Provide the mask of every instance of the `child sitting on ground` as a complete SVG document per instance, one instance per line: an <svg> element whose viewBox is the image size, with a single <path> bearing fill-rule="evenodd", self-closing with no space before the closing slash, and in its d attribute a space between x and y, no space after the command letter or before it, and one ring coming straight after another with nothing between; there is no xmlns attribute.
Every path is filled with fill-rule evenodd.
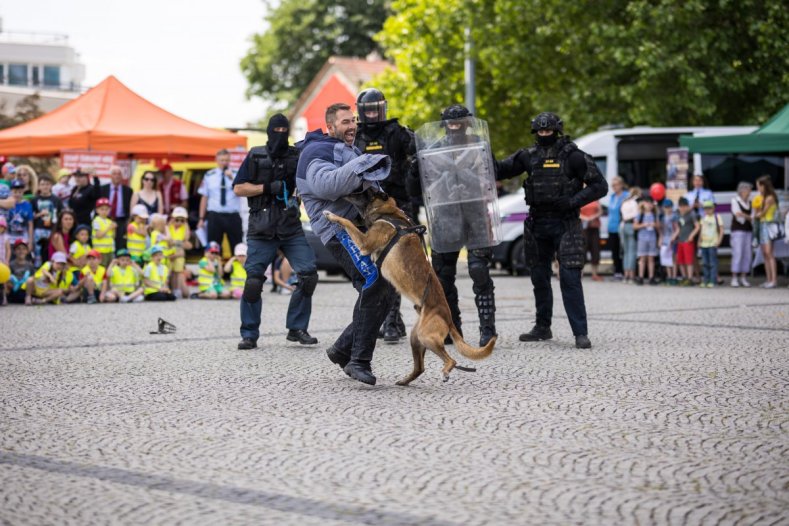
<svg viewBox="0 0 789 526"><path fill-rule="evenodd" d="M151 261L145 265L143 272L144 291L145 301L174 301L176 298L172 293L168 285L169 281L169 271L167 266L163 261L164 257L162 248L155 244L150 250Z"/></svg>
<svg viewBox="0 0 789 526"><path fill-rule="evenodd" d="M243 243L239 243L234 250L234 256L229 259L225 264L224 269L224 274L230 274L230 288L231 294L234 299L241 299L247 276L244 266L247 254L247 245Z"/></svg>
<svg viewBox="0 0 789 526"><path fill-rule="evenodd" d="M660 243L660 264L664 267L667 279L667 284L676 286L677 282L676 268L674 262L675 235L678 230L677 218L675 216L673 209L673 202L665 198L662 204L663 212L660 222L661 228Z"/></svg>
<svg viewBox="0 0 789 526"><path fill-rule="evenodd" d="M90 228L86 225L79 225L75 232L75 239L69 248L69 257L70 265L69 270L73 272L81 270L87 263L87 255L91 248L89 244L89 236Z"/></svg>
<svg viewBox="0 0 789 526"><path fill-rule="evenodd" d="M87 264L81 269L82 277L81 283L83 291L83 299L88 304L96 304L101 298L102 286L105 278L106 268L101 264L102 258L102 254L93 249L88 252L87 259Z"/></svg>
<svg viewBox="0 0 789 526"><path fill-rule="evenodd" d="M30 257L30 252L26 243L22 240L17 240L12 249L14 257L10 261L9 266L11 274L9 279L5 286L5 293L4 304L11 303L21 304L25 302L28 279L32 276L35 271L35 267Z"/></svg>
<svg viewBox="0 0 789 526"><path fill-rule="evenodd" d="M199 270L198 275L198 286L199 290L198 297L202 299L225 299L230 298L230 291L226 289L222 280L222 265L220 253L221 249L219 245L215 242L211 242L206 250L205 255L198 263Z"/></svg>
<svg viewBox="0 0 789 526"><path fill-rule="evenodd" d="M700 223L700 236L699 245L701 249L703 267L703 279L701 285L703 287L712 288L716 286L718 274L718 266L717 249L720 245L723 239L724 231L722 223L719 216L715 212L715 206L713 201L709 200L703 202L704 215L702 217Z"/></svg>
<svg viewBox="0 0 789 526"><path fill-rule="evenodd" d="M677 251L676 262L683 279L681 284L687 286L692 285L694 274L695 250L694 240L699 231L700 227L697 221L695 212L690 206L688 201L685 197L681 197L678 202L679 208L678 228L675 232L673 241L677 242Z"/></svg>
<svg viewBox="0 0 789 526"><path fill-rule="evenodd" d="M633 227L636 232L637 240L638 274L636 281L637 285L642 285L644 281L645 270L647 271L650 285L654 285L658 283L655 277L655 256L657 255L658 237L657 223L656 216L654 212L654 204L650 196L646 196L642 198L640 205L640 213L634 221Z"/></svg>
<svg viewBox="0 0 789 526"><path fill-rule="evenodd" d="M55 304L60 302L61 298L74 299L77 295L69 294L71 286L72 276L67 270L67 258L64 252L55 252L50 260L40 267L33 277L29 278L27 284L27 295L25 301L26 305L51 303Z"/></svg>
<svg viewBox="0 0 789 526"><path fill-rule="evenodd" d="M121 303L140 302L144 300L144 290L141 284L140 278L142 274L141 270L132 260L128 249L121 249L116 252L116 257L111 263L107 271L108 278L104 281L103 288L103 295L100 301L109 303L117 301Z"/></svg>

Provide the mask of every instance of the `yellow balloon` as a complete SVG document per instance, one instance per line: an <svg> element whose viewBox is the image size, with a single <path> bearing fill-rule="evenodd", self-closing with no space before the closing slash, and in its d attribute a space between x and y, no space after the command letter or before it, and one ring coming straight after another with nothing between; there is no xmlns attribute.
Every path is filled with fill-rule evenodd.
<svg viewBox="0 0 789 526"><path fill-rule="evenodd" d="M753 198L752 203L753 207L758 209L762 207L763 201L763 196L760 194L758 194Z"/></svg>
<svg viewBox="0 0 789 526"><path fill-rule="evenodd" d="M0 284L4 284L5 283L9 280L10 276L10 270L8 266L2 263L0 263Z"/></svg>

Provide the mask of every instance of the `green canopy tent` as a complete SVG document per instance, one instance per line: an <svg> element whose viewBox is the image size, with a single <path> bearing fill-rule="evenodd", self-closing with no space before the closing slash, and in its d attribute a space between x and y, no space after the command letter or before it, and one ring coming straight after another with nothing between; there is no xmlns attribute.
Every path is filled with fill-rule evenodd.
<svg viewBox="0 0 789 526"><path fill-rule="evenodd" d="M761 127L750 134L702 137L680 136L680 146L688 148L691 153L708 154L744 154L767 153L789 153L789 103Z"/></svg>

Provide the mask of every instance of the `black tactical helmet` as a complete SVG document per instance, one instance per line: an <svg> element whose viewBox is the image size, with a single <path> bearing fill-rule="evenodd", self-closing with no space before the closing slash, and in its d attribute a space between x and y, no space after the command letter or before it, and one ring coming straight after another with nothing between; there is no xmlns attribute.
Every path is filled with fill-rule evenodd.
<svg viewBox="0 0 789 526"><path fill-rule="evenodd" d="M563 133L563 122L559 116L551 112L542 112L535 117L531 122L531 133L535 134L540 130L552 130L559 134Z"/></svg>
<svg viewBox="0 0 789 526"><path fill-rule="evenodd" d="M381 122L386 120L387 103L384 95L379 89L372 88L361 91L357 97L356 104L359 122L364 123L368 123ZM373 118L368 118L364 113L369 111L377 111L377 116Z"/></svg>
<svg viewBox="0 0 789 526"><path fill-rule="evenodd" d="M455 104L448 107L442 111L441 116L442 121L454 120L458 120L463 118L472 116L471 112L465 107L459 104Z"/></svg>

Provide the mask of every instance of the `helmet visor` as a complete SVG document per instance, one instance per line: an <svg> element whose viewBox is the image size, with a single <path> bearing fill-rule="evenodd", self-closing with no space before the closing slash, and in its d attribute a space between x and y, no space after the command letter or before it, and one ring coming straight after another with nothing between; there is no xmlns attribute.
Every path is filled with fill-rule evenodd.
<svg viewBox="0 0 789 526"><path fill-rule="evenodd" d="M370 123L381 122L386 121L387 103L384 99L383 101L365 102L361 102L357 103L358 119L360 123Z"/></svg>

